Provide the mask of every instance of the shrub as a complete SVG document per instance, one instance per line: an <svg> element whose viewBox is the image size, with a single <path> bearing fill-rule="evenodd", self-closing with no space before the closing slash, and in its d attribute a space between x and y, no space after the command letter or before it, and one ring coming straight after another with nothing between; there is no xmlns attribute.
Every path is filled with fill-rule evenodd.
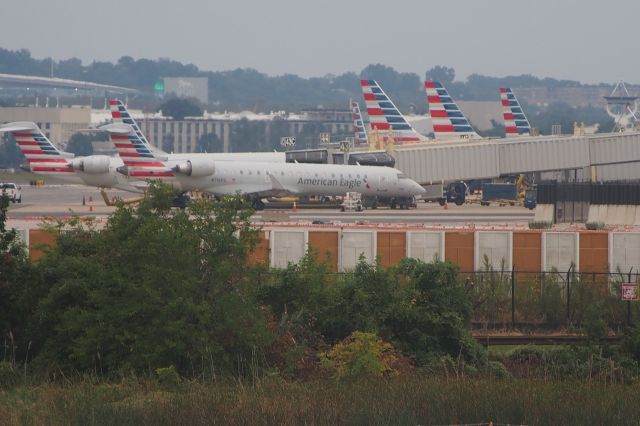
<svg viewBox="0 0 640 426"><path fill-rule="evenodd" d="M377 334L356 331L342 342L337 344L328 352L319 353L322 366L332 371L334 379L341 380L349 380L373 377L383 377L395 376L400 373L392 367L398 357L392 345L378 338Z"/></svg>

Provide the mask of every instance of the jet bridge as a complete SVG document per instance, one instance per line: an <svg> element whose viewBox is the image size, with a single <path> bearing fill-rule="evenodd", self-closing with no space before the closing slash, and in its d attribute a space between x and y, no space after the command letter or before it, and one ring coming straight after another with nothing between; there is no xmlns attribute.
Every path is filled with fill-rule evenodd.
<svg viewBox="0 0 640 426"><path fill-rule="evenodd" d="M540 136L448 142L429 142L404 146L396 146L393 154L397 161L396 167L421 184L458 180L484 179L523 173L582 169L594 167L597 181L599 171L606 176L606 180L621 180L640 179L640 133L635 132L613 133L578 136Z"/></svg>

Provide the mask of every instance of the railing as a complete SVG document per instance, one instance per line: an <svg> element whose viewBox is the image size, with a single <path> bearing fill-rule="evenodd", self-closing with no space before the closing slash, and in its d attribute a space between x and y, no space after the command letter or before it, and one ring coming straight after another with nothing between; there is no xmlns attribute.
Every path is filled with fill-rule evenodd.
<svg viewBox="0 0 640 426"><path fill-rule="evenodd" d="M622 283L640 283L640 273L586 273L578 272L572 267L569 271L531 272L512 270L498 271L494 270L470 272L460 272L459 278L467 290L473 305L473 323L476 328L524 327L539 328L574 327L582 325L589 316L598 315L613 328L619 328L631 323L634 318L640 319L640 305L635 302L623 301L621 295Z"/></svg>

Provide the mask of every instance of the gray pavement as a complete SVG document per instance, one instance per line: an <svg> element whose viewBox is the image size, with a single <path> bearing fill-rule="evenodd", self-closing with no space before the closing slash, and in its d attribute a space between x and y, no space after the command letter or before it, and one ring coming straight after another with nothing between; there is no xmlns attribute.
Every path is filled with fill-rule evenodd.
<svg viewBox="0 0 640 426"><path fill-rule="evenodd" d="M521 225L533 220L534 212L521 207L513 206L481 206L477 204L458 206L451 204L446 209L438 204L421 202L416 209L406 210L394 210L387 208L382 208L360 212L342 212L338 210L316 209L305 209L257 212L252 220L260 222L271 216L279 217L287 221L352 223L356 222L373 223L445 224L449 225L468 224L504 224ZM60 217L75 215L105 218L114 211L114 207L106 206L97 188L80 185L50 185L41 187L22 186L22 204L11 204L8 214L10 221L36 221L41 217L49 216ZM108 190L109 197L136 198L138 195L116 190Z"/></svg>

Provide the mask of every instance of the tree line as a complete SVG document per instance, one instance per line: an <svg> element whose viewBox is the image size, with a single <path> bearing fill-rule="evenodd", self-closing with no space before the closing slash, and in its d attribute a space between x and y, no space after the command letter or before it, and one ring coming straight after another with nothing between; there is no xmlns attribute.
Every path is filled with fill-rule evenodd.
<svg viewBox="0 0 640 426"><path fill-rule="evenodd" d="M137 207L121 204L102 226L84 218L50 222L47 229L56 235L56 243L36 262L31 261L15 230L6 228L8 198L0 197L0 387L16 383L26 376L37 382L78 375L117 380L131 375L178 382L184 378L211 380L217 377L278 376L288 379L322 379L330 377L340 380L376 376L412 375L417 369L425 374L486 374L507 378L513 372L537 377L572 378L603 377L607 383L640 378L640 324L626 328L622 345L607 344L608 330L602 305L592 304L581 325L586 343L549 352L527 347L508 356L491 358L470 334L473 285L462 279L457 266L448 262L405 259L391 269L361 259L350 274L334 274L326 262L327 254L310 252L300 261L283 269L272 269L252 258L261 231L250 223L252 211L244 199L230 196L217 203L196 200L185 210L171 208L174 192L170 186L155 183Z"/></svg>
<svg viewBox="0 0 640 426"><path fill-rule="evenodd" d="M293 111L308 107L345 108L349 99L362 99L359 83L360 78L380 80L403 112L413 110L421 114L426 111L422 83L425 78L440 80L446 84L452 96L461 100L496 100L499 86L524 87L587 87L578 81L541 78L530 75L495 77L472 74L464 81L455 80L455 69L438 64L420 75L409 72L399 72L391 67L380 64L370 64L358 73L348 72L338 75L304 78L291 74L271 76L250 68L221 71L211 71L201 70L193 64L184 64L167 58L151 59L123 56L116 63L95 61L85 65L78 57L56 61L51 58L35 59L27 49L11 50L0 48L0 73L11 73L42 76L50 76L53 67L53 76L135 88L152 95L155 82L164 77L207 77L209 82L210 104L220 110L248 110L266 112L273 110L286 110ZM145 100L146 105L153 100L149 97Z"/></svg>

